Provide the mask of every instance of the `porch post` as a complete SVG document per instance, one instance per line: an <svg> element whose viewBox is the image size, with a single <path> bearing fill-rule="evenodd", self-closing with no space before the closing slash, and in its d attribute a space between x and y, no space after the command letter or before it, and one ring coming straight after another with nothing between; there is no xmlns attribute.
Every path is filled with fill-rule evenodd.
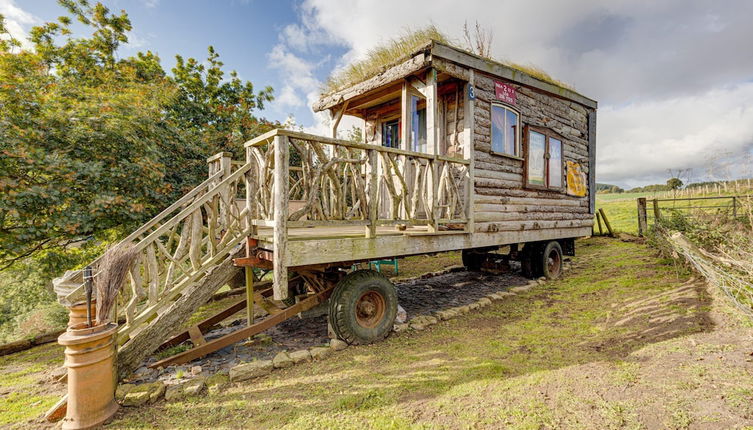
<svg viewBox="0 0 753 430"><path fill-rule="evenodd" d="M274 214L273 275L273 294L275 300L283 300L288 298L288 276L285 258L287 239L287 227L289 199L288 154L288 137L277 135L274 139Z"/></svg>

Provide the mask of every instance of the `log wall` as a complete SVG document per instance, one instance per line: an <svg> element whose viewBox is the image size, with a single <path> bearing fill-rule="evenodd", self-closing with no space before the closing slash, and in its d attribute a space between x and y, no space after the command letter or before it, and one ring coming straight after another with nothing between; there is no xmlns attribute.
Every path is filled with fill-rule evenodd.
<svg viewBox="0 0 753 430"><path fill-rule="evenodd" d="M491 102L496 100L494 86L495 78L477 71L475 75L474 125L474 156L475 190L474 209L475 231L492 233L502 231L533 230L591 226L593 216L589 211L589 197L569 197L565 192L528 189L524 183L525 161L491 153ZM563 137L563 161L579 161L584 172L589 174L588 133L588 110L579 104L542 93L517 84L517 102L515 107L521 114L521 128L530 125L549 128Z"/></svg>

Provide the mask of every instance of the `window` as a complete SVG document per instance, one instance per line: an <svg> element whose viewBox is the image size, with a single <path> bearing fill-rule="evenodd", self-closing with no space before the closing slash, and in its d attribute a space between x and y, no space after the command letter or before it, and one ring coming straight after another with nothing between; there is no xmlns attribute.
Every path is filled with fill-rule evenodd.
<svg viewBox="0 0 753 430"><path fill-rule="evenodd" d="M393 119L382 123L382 146L394 148L400 148L400 123L399 119Z"/></svg>
<svg viewBox="0 0 753 430"><path fill-rule="evenodd" d="M427 148L426 105L422 98L411 94L411 150L425 153Z"/></svg>
<svg viewBox="0 0 753 430"><path fill-rule="evenodd" d="M526 179L526 185L531 188L535 188L559 190L563 189L563 146L561 138L549 130L536 127L528 126L526 133L526 140L527 144L525 173Z"/></svg>
<svg viewBox="0 0 753 430"><path fill-rule="evenodd" d="M503 105L491 104L491 152L514 157L520 157L519 140L519 113Z"/></svg>

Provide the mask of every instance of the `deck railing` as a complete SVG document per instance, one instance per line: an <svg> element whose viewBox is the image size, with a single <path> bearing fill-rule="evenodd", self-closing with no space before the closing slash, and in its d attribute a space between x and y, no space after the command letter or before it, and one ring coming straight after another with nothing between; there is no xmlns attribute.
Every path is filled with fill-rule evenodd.
<svg viewBox="0 0 753 430"><path fill-rule="evenodd" d="M278 208L285 213L286 227L313 226L341 226L364 225L366 237L373 237L378 225L402 224L409 225L426 225L432 231L448 224L465 224L468 218L469 164L467 160L322 137L293 131L275 130L246 143L247 161L252 165L249 177L247 208L255 226L274 226ZM275 183L281 177L285 183L276 188Z"/></svg>

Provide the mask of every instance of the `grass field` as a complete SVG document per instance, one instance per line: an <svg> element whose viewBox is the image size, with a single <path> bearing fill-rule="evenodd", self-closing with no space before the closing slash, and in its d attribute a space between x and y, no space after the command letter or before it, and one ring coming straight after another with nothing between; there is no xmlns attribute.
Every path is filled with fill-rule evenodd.
<svg viewBox="0 0 753 430"><path fill-rule="evenodd" d="M704 286L667 260L659 259L645 244L593 237L579 242L579 255L565 278L489 306L482 311L436 325L425 331L401 334L374 345L348 348L329 360L302 365L256 380L232 385L215 393L175 403L163 403L137 409L123 408L109 428L452 429L627 428L742 428L753 424L753 377L748 353L753 349L749 323L741 322L720 298L711 299Z"/></svg>

